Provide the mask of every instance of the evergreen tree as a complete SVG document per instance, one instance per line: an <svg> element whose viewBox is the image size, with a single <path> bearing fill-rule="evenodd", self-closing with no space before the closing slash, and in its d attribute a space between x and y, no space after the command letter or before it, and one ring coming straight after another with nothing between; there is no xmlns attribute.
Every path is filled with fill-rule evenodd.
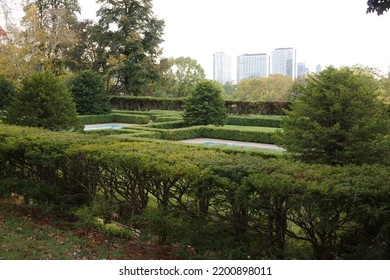
<svg viewBox="0 0 390 280"><path fill-rule="evenodd" d="M71 80L70 85L70 90L76 103L77 112L82 115L92 115L109 113L111 110L107 94L106 93L103 82L99 76L95 73L87 70L88 71L83 71L77 74L74 79Z"/></svg>
<svg viewBox="0 0 390 280"><path fill-rule="evenodd" d="M5 122L9 124L13 124L25 126L41 127L53 130L65 130L73 128L77 125L77 119L76 106L70 94L59 78L55 77L52 73L46 72L40 72L27 77L21 82L21 88L12 100L6 110Z"/></svg>
<svg viewBox="0 0 390 280"><path fill-rule="evenodd" d="M356 73L348 68L337 69L333 68L328 68L319 74L312 76L307 80L307 85L303 87L300 95L292 104L291 110L287 112L287 117L282 126L283 130L279 135L279 144L306 161L316 163L324 163L333 165L373 163L379 163L387 160L386 144L389 140L386 135L389 131L389 118L384 105L377 97L378 83L373 77L363 73Z"/></svg>
<svg viewBox="0 0 390 280"><path fill-rule="evenodd" d="M189 125L204 125L213 124L217 126L223 126L226 118L227 118L227 114L222 95L223 90L220 85L212 81L205 80L198 83L192 95L187 100L183 117L185 122Z"/></svg>
<svg viewBox="0 0 390 280"><path fill-rule="evenodd" d="M0 77L0 110L2 110L8 105L10 101L12 96L14 95L16 90L15 89L14 85L8 80L5 77L1 76Z"/></svg>

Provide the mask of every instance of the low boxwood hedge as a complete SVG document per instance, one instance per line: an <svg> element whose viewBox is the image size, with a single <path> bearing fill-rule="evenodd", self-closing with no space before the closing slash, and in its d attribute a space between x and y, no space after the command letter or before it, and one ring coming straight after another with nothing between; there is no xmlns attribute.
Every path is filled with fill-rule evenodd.
<svg viewBox="0 0 390 280"><path fill-rule="evenodd" d="M247 126L268 127L274 127L278 128L280 127L284 117L282 116L270 116L254 115L250 115L248 116L228 116L226 124L229 125Z"/></svg>
<svg viewBox="0 0 390 280"><path fill-rule="evenodd" d="M83 115L78 117L80 121L83 125L90 124L106 123L115 122L129 123L136 124L145 124L149 123L150 119L150 117L145 115L140 115L118 114L105 114L103 115Z"/></svg>

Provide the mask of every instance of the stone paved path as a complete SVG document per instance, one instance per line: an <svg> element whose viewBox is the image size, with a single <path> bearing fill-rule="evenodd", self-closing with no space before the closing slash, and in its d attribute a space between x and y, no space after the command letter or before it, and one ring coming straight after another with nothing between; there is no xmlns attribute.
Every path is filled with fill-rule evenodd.
<svg viewBox="0 0 390 280"><path fill-rule="evenodd" d="M233 141L229 140L225 140L208 138L198 138L194 139L190 139L181 141L180 142L184 143L195 144L216 145L220 145L233 146L251 148L265 149L277 151L285 151L284 149L280 147L275 145L259 143L249 142Z"/></svg>

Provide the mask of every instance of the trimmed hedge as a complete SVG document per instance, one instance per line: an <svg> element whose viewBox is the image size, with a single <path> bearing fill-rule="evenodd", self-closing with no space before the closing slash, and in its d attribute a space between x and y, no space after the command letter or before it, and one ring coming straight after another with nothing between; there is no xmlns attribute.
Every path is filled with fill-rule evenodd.
<svg viewBox="0 0 390 280"><path fill-rule="evenodd" d="M203 127L201 131L201 137L222 139L238 141L249 142L261 143L270 144L275 144L275 140L274 137L275 133L273 132L249 131L245 131L237 129L228 129L221 127L212 127Z"/></svg>
<svg viewBox="0 0 390 280"><path fill-rule="evenodd" d="M150 119L150 116L140 115L116 114L105 114L103 115L88 115L78 116L78 118L83 125L90 124L106 123L115 122L129 123L138 124L145 124L149 123Z"/></svg>
<svg viewBox="0 0 390 280"><path fill-rule="evenodd" d="M248 126L267 127L271 127L280 128L283 121L283 117L281 116L229 116L226 123L228 125Z"/></svg>
<svg viewBox="0 0 390 280"><path fill-rule="evenodd" d="M183 246L184 257L223 259L389 259L390 213L390 166L376 165L334 167L322 165L310 165L281 158L264 158L258 155L238 154L229 154L219 151L177 144L137 141L127 143L76 133L66 132L60 133L39 129L0 125L0 196L15 194L22 195L48 210L70 214L80 209L107 222L114 217L120 222L138 229L163 243L173 243ZM181 133L190 133L198 128L181 129ZM99 202L99 209L93 208ZM194 250L188 251L189 246Z"/></svg>
<svg viewBox="0 0 390 280"><path fill-rule="evenodd" d="M147 127L135 127L131 130L136 130L148 132L153 132L157 140L158 139L176 141L184 140L194 138L213 138L229 140L249 142L272 144L276 144L274 138L275 132L248 130L233 129L225 127L203 126L183 127L175 129L169 129L173 125L180 127L184 122L178 122L176 123L168 123L159 125L158 123Z"/></svg>
<svg viewBox="0 0 390 280"><path fill-rule="evenodd" d="M168 122L172 122L181 121L184 119L180 117L170 116L160 116L162 117L157 117L154 121L157 123Z"/></svg>
<svg viewBox="0 0 390 280"><path fill-rule="evenodd" d="M105 114L101 115L84 115L78 116L79 121L84 125L89 124L107 123L114 122L114 115L112 114Z"/></svg>
<svg viewBox="0 0 390 280"><path fill-rule="evenodd" d="M139 111L162 110L171 110L182 111L185 99L164 98L150 97L123 96L112 96L110 100L112 107L119 110L134 110Z"/></svg>
<svg viewBox="0 0 390 280"><path fill-rule="evenodd" d="M112 96L110 100L112 107L118 110L142 111L159 110L168 110L183 111L186 99L182 98L168 98L146 97L120 96ZM284 110L290 108L290 102L261 102L239 101L225 101L225 106L229 115L247 115L251 114L270 115L284 115Z"/></svg>
<svg viewBox="0 0 390 280"><path fill-rule="evenodd" d="M238 115L248 115L252 114L269 115L284 115L284 110L290 108L291 102L261 102L239 101L225 101L225 105L229 114Z"/></svg>
<svg viewBox="0 0 390 280"><path fill-rule="evenodd" d="M128 123L139 124L146 124L150 122L150 117L148 116L140 115L136 115L118 114L114 114L114 122Z"/></svg>

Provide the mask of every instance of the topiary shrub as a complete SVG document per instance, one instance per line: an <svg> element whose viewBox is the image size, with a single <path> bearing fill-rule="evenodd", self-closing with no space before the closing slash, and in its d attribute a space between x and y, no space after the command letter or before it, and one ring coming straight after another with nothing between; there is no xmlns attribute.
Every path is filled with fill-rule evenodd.
<svg viewBox="0 0 390 280"><path fill-rule="evenodd" d="M186 124L191 126L196 125L207 125L212 124L218 126L223 126L227 117L227 114L222 96L222 88L217 83L207 80L198 83L192 95L188 99L186 103L183 118Z"/></svg>
<svg viewBox="0 0 390 280"><path fill-rule="evenodd" d="M48 72L39 72L25 78L21 81L21 88L6 108L5 123L33 127L40 127L52 130L68 130L77 126L77 119L76 106L70 94L59 78Z"/></svg>
<svg viewBox="0 0 390 280"><path fill-rule="evenodd" d="M95 73L89 70L80 72L71 80L70 85L70 90L76 103L77 112L82 115L89 115L106 114L111 112L111 106L109 102L108 96L106 93L103 82L99 76Z"/></svg>

